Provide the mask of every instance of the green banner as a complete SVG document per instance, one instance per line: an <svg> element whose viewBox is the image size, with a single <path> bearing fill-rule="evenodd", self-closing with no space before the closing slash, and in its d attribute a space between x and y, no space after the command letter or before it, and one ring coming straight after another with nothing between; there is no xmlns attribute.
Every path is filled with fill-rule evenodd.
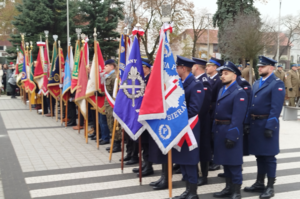
<svg viewBox="0 0 300 199"><path fill-rule="evenodd" d="M75 48L75 52L74 65L72 75L72 79L77 79L78 77L79 64L80 56L80 50L79 43L77 40Z"/></svg>

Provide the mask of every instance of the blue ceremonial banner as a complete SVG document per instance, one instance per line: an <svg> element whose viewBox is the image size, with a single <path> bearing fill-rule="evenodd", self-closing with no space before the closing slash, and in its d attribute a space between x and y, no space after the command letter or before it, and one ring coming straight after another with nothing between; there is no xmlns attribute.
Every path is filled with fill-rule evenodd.
<svg viewBox="0 0 300 199"><path fill-rule="evenodd" d="M62 90L63 96L71 87L71 73L69 61L68 54L65 61L65 73L63 83L63 92Z"/></svg>
<svg viewBox="0 0 300 199"><path fill-rule="evenodd" d="M21 81L23 81L27 80L26 64L26 56L25 54L23 61L23 65L22 72Z"/></svg>
<svg viewBox="0 0 300 199"><path fill-rule="evenodd" d="M118 121L124 129L127 134L133 139L136 140L142 133L145 130L143 125L137 121L139 112L140 106L142 102L145 89L144 75L143 71L141 58L138 40L136 36L134 39L133 46L131 52L129 56L128 63L125 69L122 79L119 92L116 97L113 115Z"/></svg>
<svg viewBox="0 0 300 199"><path fill-rule="evenodd" d="M163 34L149 80L139 114L139 121L145 126L163 154L167 154L172 147L176 146L183 137L190 129L188 118L188 114L186 105L184 88L180 78L176 70L176 64L166 35ZM192 138L191 143L192 145L193 140Z"/></svg>
<svg viewBox="0 0 300 199"><path fill-rule="evenodd" d="M124 72L126 64L126 56L125 39L126 39L122 33L121 39L120 50L119 54L120 52L120 56L119 67L120 79L122 79Z"/></svg>

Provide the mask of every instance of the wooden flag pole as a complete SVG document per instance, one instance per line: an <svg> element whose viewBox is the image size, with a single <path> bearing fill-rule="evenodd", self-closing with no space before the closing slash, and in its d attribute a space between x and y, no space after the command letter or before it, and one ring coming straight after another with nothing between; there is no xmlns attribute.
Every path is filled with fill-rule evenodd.
<svg viewBox="0 0 300 199"><path fill-rule="evenodd" d="M56 105L55 109L56 115L55 113L56 118L56 122L58 122L58 100L56 98L56 102L55 107Z"/></svg>
<svg viewBox="0 0 300 199"><path fill-rule="evenodd" d="M116 127L118 123L116 119L114 120L113 131L111 141L110 153L109 158L109 162L111 162L112 156L113 147L115 136Z"/></svg>
<svg viewBox="0 0 300 199"><path fill-rule="evenodd" d="M44 94L42 92L41 95L42 101L41 99L42 103L42 107L41 105L42 109L42 116L44 116Z"/></svg>
<svg viewBox="0 0 300 199"><path fill-rule="evenodd" d="M53 118L53 109L52 98L51 94L49 94L50 100L50 108L51 118Z"/></svg>
<svg viewBox="0 0 300 199"><path fill-rule="evenodd" d="M95 97L96 103L95 111L96 117L96 129L93 130L96 130L97 148L99 151L99 123L98 102L98 87L99 81L98 76L99 78L99 74L98 67L99 69L98 63L98 59L97 54L98 56L97 47L97 37L96 28L94 28L94 35L93 33L94 39L94 53L95 61L94 59L95 67L94 65L95 71L95 82L96 80L95 87L96 93Z"/></svg>
<svg viewBox="0 0 300 199"><path fill-rule="evenodd" d="M125 133L123 128L122 131L122 138L121 153L121 171L123 174L124 168L124 143L125 139L124 141L125 134L124 136Z"/></svg>
<svg viewBox="0 0 300 199"><path fill-rule="evenodd" d="M142 151L141 147L142 149L141 137L140 135L139 140L139 181L141 186L142 184L142 152L140 151Z"/></svg>
<svg viewBox="0 0 300 199"><path fill-rule="evenodd" d="M80 109L78 105L78 134L80 134L80 116L81 112L80 114Z"/></svg>
<svg viewBox="0 0 300 199"><path fill-rule="evenodd" d="M29 103L30 113L32 111L31 100L31 93L29 91Z"/></svg>
<svg viewBox="0 0 300 199"><path fill-rule="evenodd" d="M62 82L62 78L61 63L61 57L60 48L61 50L60 40L58 41L59 49L58 51L59 55L59 64L60 80L60 87L61 87ZM61 127L63 124L63 119L62 114L63 110L62 95L62 88L60 88L60 111L61 121Z"/></svg>
<svg viewBox="0 0 300 199"><path fill-rule="evenodd" d="M86 116L85 129L85 133L86 145L88 142L88 102L86 99L86 108L87 112L86 110Z"/></svg>
<svg viewBox="0 0 300 199"><path fill-rule="evenodd" d="M172 168L173 170L172 165L172 151L171 149L168 153L168 182L169 194L169 198L172 199Z"/></svg>
<svg viewBox="0 0 300 199"><path fill-rule="evenodd" d="M65 105L66 103L65 108L65 128L67 128L68 118L68 101L66 101Z"/></svg>

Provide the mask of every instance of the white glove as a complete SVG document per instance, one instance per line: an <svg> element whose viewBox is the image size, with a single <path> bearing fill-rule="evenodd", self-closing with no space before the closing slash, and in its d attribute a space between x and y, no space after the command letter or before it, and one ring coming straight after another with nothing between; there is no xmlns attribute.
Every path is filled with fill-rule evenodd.
<svg viewBox="0 0 300 199"><path fill-rule="evenodd" d="M59 84L59 88L63 88L63 84Z"/></svg>

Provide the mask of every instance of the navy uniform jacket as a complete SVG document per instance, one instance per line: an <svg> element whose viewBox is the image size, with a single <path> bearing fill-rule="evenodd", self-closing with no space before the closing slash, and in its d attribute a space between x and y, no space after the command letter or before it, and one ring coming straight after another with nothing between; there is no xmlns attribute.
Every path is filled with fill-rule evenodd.
<svg viewBox="0 0 300 199"><path fill-rule="evenodd" d="M185 93L186 105L187 103L188 118L191 118L195 116L199 113L203 103L205 95L203 84L199 81L194 78L194 76L190 76L189 78L184 81L183 85ZM185 140L183 146L182 144L181 152L179 152L175 149L173 149L172 156L173 163L176 163L182 165L194 165L198 164L199 160L199 149L195 149L189 152L189 148ZM200 142L200 124L199 119L193 130L194 135L199 147Z"/></svg>
<svg viewBox="0 0 300 199"><path fill-rule="evenodd" d="M249 106L251 102L251 98L252 90L251 85L245 80L247 79L245 79L240 76L238 76L236 80L240 87L244 89L244 90L247 94L248 98L247 97L248 101L248 106ZM248 143L249 143L248 139L248 135L246 135L248 134L244 135L243 140L243 149L244 155L249 155L249 148Z"/></svg>
<svg viewBox="0 0 300 199"><path fill-rule="evenodd" d="M209 113L211 101L212 93L212 88L209 82L208 81L209 77L204 73L204 74L200 76L197 80L199 80L203 84L205 95L202 107L198 115L199 116L200 124L200 152L200 162L206 162L210 161L212 157L211 146L211 130L210 113Z"/></svg>
<svg viewBox="0 0 300 199"><path fill-rule="evenodd" d="M220 120L231 120L231 123L227 125L216 125L215 121L213 126L214 140L214 163L221 165L239 165L243 164L243 123L247 110L248 105L247 96L246 92L235 82L225 92L221 97L221 95L224 88L220 90L216 106L215 115L215 119ZM227 149L225 145L226 138L236 143L232 149Z"/></svg>
<svg viewBox="0 0 300 199"><path fill-rule="evenodd" d="M264 84L259 88L260 80L256 81L253 86L252 97L252 101L249 107L246 120L246 124L250 124L249 143L249 153L254 155L269 156L277 155L279 152L279 118L283 105L285 94L285 90L284 83L278 78L273 74L271 74ZM268 115L267 119L252 120L251 114L258 115ZM273 131L273 138L266 138L264 135L265 128Z"/></svg>
<svg viewBox="0 0 300 199"><path fill-rule="evenodd" d="M212 121L214 119L214 115L216 104L216 103L218 96L219 92L223 85L219 75L218 73L213 79L209 78L209 82L210 82L212 89L211 106L210 114L211 118Z"/></svg>

